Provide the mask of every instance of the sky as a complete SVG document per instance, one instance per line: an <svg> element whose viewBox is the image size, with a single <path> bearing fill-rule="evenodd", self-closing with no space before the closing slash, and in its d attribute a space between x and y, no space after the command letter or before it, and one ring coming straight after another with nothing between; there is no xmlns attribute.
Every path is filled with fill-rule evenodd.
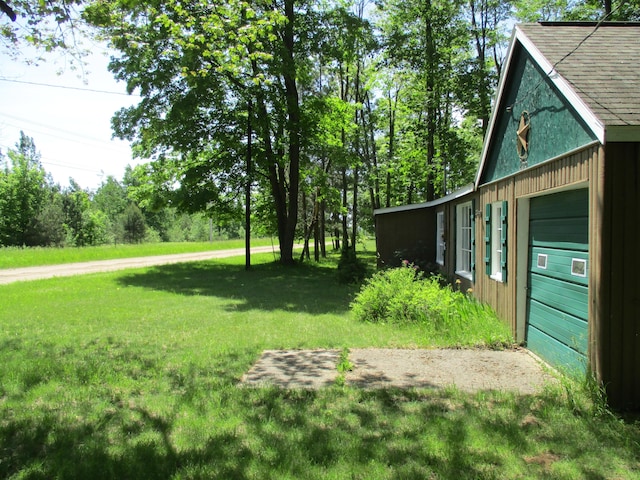
<svg viewBox="0 0 640 480"><path fill-rule="evenodd" d="M71 70L58 53L39 65L28 65L20 59L14 60L0 50L0 151L6 155L8 148L14 149L22 131L34 140L36 148L40 153L42 166L63 187L68 186L70 176L83 188L94 190L110 175L121 181L127 164L134 165L140 162L132 159L129 142L112 139L111 117L120 109L137 103L138 97L126 95L125 83L116 81L107 69L108 60L107 49L96 45L88 59L85 74Z"/></svg>

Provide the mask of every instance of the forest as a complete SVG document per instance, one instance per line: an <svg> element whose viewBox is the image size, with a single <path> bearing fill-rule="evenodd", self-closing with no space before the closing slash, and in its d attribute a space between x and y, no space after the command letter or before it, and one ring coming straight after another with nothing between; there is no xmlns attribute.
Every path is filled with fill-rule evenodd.
<svg viewBox="0 0 640 480"><path fill-rule="evenodd" d="M62 51L73 61L82 63L83 51L73 40L81 33L107 42L113 53L109 68L115 78L126 83L128 92L141 96L138 104L113 113L113 134L132 143L132 154L146 162L126 171L123 179L107 178L97 190L88 192L74 182L65 190L54 184L41 166L35 140L23 134L14 148L0 156L0 245L56 245L77 246L121 242L203 240L212 235L234 237L249 232L278 238L282 263L292 263L295 241L315 242L318 257L331 237L342 250L355 245L360 235L373 232L373 209L433 200L473 181L513 24L534 21L592 21L639 21L640 0L429 0L343 1L275 0L210 2L206 1L81 0L44 2L25 0L6 3L18 15L29 17L29 30L16 28L5 18L0 33L12 56L25 44L44 52Z"/></svg>

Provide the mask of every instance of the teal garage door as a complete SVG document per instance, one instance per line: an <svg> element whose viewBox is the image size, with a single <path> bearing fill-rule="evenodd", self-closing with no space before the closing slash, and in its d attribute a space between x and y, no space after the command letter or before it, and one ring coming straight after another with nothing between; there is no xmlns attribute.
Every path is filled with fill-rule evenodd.
<svg viewBox="0 0 640 480"><path fill-rule="evenodd" d="M531 199L530 206L528 287L526 336L528 348L552 365L572 371L585 372L588 337L588 189L580 189Z"/></svg>

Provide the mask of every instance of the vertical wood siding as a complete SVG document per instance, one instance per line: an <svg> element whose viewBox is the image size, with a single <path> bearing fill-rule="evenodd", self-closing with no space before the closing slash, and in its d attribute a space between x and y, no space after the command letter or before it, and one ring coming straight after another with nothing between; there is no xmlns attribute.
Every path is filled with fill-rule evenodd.
<svg viewBox="0 0 640 480"><path fill-rule="evenodd" d="M517 250L518 220L517 199L525 197L532 197L549 193L590 181L590 169L599 164L599 146L594 146L565 157L528 169L506 179L480 187L479 198L479 208L483 213L485 204L501 201L508 201L508 214L507 225L508 245L507 268L509 273L505 283L499 282L489 277L481 267L477 271L474 292L478 299L492 305L500 317L506 321L515 336L518 322L516 309L517 289L516 274L518 254ZM485 221L476 221L476 245L484 245ZM480 266L484 265L484 248L476 248L476 264Z"/></svg>
<svg viewBox="0 0 640 480"><path fill-rule="evenodd" d="M598 292L603 305L600 309L604 315L600 320L597 339L602 343L597 351L601 357L596 359L601 369L602 379L607 388L611 405L620 408L640 408L640 293L637 279L640 266L640 143L613 143L606 146L607 161L604 173L604 212L602 242L602 267Z"/></svg>
<svg viewBox="0 0 640 480"><path fill-rule="evenodd" d="M378 267L399 266L394 264L396 252L404 250L415 250L419 248L424 258L435 259L435 232L436 226L435 213L432 208L416 208L418 209L376 215L375 219L376 225L376 248L378 256Z"/></svg>

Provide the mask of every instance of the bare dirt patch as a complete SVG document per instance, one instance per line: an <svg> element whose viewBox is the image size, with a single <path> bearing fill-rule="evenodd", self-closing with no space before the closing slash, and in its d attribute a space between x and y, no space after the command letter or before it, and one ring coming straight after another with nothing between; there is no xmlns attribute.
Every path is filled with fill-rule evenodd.
<svg viewBox="0 0 640 480"><path fill-rule="evenodd" d="M436 350L414 349L351 349L348 360L353 364L353 369L345 374L346 385L362 388L443 388L454 386L462 391L473 392L484 390L501 390L529 394L535 393L553 378L541 362L525 349L515 349L499 351L473 349L469 350L440 349ZM334 384L339 374L336 367L341 353L336 350L300 350L272 351L265 352L242 380L242 384L254 386L276 386L284 388L320 388Z"/></svg>

